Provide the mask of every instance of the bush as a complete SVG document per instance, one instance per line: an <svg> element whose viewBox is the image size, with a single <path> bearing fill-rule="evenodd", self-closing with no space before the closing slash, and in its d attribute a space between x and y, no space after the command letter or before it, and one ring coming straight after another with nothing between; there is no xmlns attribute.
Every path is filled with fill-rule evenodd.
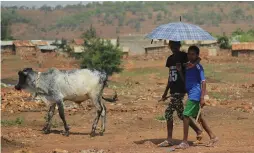
<svg viewBox="0 0 254 153"><path fill-rule="evenodd" d="M229 38L226 36L222 36L218 38L218 42L221 49L230 49L231 47L229 43Z"/></svg>
<svg viewBox="0 0 254 153"><path fill-rule="evenodd" d="M244 31L240 28L239 27L236 31L232 32L232 36L243 35L244 33Z"/></svg>
<svg viewBox="0 0 254 153"><path fill-rule="evenodd" d="M110 42L111 41L105 41L98 38L94 38L96 39L91 39L88 44L85 45L85 51L82 56L81 68L86 68L93 69L106 72L109 76L113 74L114 73L118 73L122 71L122 69L120 66L122 62L121 60L122 58L123 53L117 46L113 46Z"/></svg>

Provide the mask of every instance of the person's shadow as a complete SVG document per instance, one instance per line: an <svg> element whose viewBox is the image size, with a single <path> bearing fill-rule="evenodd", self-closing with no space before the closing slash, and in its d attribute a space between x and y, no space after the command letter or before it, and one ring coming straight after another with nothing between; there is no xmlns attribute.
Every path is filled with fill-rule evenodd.
<svg viewBox="0 0 254 153"><path fill-rule="evenodd" d="M164 141L166 140L164 139L143 139L145 140L134 141L134 143L140 145L145 143L146 142L151 142L156 145L157 145L163 142ZM175 145L177 145L181 143L183 141L178 139L173 139L174 146ZM193 145L193 141L188 141L189 145Z"/></svg>

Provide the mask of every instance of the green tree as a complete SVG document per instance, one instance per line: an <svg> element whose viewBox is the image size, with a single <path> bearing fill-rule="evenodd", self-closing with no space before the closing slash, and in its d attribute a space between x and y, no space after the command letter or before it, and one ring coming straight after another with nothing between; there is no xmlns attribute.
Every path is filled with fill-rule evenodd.
<svg viewBox="0 0 254 153"><path fill-rule="evenodd" d="M85 41L88 40L98 37L97 36L95 28L94 29L92 25L90 25L90 28L85 31L82 35L81 38L83 38Z"/></svg>
<svg viewBox="0 0 254 153"><path fill-rule="evenodd" d="M2 18L1 21L1 40L11 40L14 38L10 35L11 33L11 29L10 28L11 24L9 19L5 18Z"/></svg>
<svg viewBox="0 0 254 153"><path fill-rule="evenodd" d="M236 31L232 32L232 36L243 35L245 32L240 28L239 27Z"/></svg>
<svg viewBox="0 0 254 153"><path fill-rule="evenodd" d="M85 51L82 56L81 68L86 68L93 69L106 72L108 74L107 75L111 76L114 73L118 73L122 71L122 69L120 66L122 62L122 57L123 53L119 47L113 45L110 41L106 41L99 38L97 38L92 40L91 40L89 44L85 44Z"/></svg>
<svg viewBox="0 0 254 153"><path fill-rule="evenodd" d="M67 40L63 38L62 37L61 44L59 44L59 48L64 49L66 48L67 44Z"/></svg>
<svg viewBox="0 0 254 153"><path fill-rule="evenodd" d="M227 36L222 36L218 38L218 42L221 49L229 49L230 48L229 39Z"/></svg>

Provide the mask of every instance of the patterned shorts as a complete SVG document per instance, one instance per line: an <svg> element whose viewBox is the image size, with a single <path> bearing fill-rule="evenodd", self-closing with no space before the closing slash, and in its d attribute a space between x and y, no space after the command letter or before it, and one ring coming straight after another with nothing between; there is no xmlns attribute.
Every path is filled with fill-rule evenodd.
<svg viewBox="0 0 254 153"><path fill-rule="evenodd" d="M173 120L173 115L174 111L177 111L177 114L180 119L183 120L183 113L184 109L183 102L184 94L180 94L176 93L178 94L171 94L170 101L170 102L166 110L165 111L165 116L166 120Z"/></svg>

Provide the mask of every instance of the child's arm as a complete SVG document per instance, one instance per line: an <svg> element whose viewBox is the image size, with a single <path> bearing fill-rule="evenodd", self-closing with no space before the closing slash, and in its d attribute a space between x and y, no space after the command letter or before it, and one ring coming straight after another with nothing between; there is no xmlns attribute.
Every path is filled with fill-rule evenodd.
<svg viewBox="0 0 254 153"><path fill-rule="evenodd" d="M179 63L178 65L178 62L176 68L183 82L184 82L184 77L181 64Z"/></svg>
<svg viewBox="0 0 254 153"><path fill-rule="evenodd" d="M195 65L200 63L201 59L199 56L198 59L193 63L188 62L186 66L187 68L191 68L195 66Z"/></svg>
<svg viewBox="0 0 254 153"><path fill-rule="evenodd" d="M167 85L163 95L162 94L162 99L160 100L165 100L167 95L170 88L170 82L171 76L169 75ZM170 68L169 70L169 74L170 74Z"/></svg>
<svg viewBox="0 0 254 153"><path fill-rule="evenodd" d="M200 101L201 109L205 104L204 98L206 91L206 81L202 81L201 86L201 96Z"/></svg>
<svg viewBox="0 0 254 153"><path fill-rule="evenodd" d="M206 93L206 83L205 79L204 70L202 66L198 64L199 65L196 65L199 71L201 80L200 79L201 83L201 94L200 101L200 105L202 108L205 104L204 97Z"/></svg>

